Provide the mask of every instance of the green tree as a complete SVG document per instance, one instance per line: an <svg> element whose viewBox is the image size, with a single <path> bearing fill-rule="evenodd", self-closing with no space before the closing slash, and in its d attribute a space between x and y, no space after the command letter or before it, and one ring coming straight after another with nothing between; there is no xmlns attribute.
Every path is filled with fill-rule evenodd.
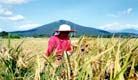
<svg viewBox="0 0 138 80"><path fill-rule="evenodd" d="M9 33L5 31L1 31L3 32L0 32L0 36L3 38L7 38Z"/></svg>

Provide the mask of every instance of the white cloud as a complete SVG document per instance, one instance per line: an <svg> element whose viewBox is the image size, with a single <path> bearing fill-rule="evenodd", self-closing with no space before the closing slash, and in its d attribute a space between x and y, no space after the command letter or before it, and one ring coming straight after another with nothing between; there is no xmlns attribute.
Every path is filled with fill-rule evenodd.
<svg viewBox="0 0 138 80"><path fill-rule="evenodd" d="M129 28L138 29L138 24L125 24L127 28Z"/></svg>
<svg viewBox="0 0 138 80"><path fill-rule="evenodd" d="M0 3L5 4L22 4L28 2L30 0L0 0Z"/></svg>
<svg viewBox="0 0 138 80"><path fill-rule="evenodd" d="M133 10L132 8L128 8L127 10L121 11L119 12L120 16L122 15L126 16L131 14Z"/></svg>
<svg viewBox="0 0 138 80"><path fill-rule="evenodd" d="M125 24L117 22L113 22L115 23L111 23L100 26L100 28L105 30L113 32L117 32L124 29L131 29L129 28L134 29L138 29L138 24L128 24L130 23Z"/></svg>
<svg viewBox="0 0 138 80"><path fill-rule="evenodd" d="M7 12L6 10L4 14L9 16L10 15L14 14L10 11L8 9Z"/></svg>
<svg viewBox="0 0 138 80"><path fill-rule="evenodd" d="M20 25L19 28L21 30L26 30L34 28L40 26L40 24L34 23L28 23L26 24Z"/></svg>
<svg viewBox="0 0 138 80"><path fill-rule="evenodd" d="M29 20L24 16L22 14L18 14L18 13L14 11L13 7L17 5L18 5L30 2L31 1L33 0L0 0L0 19L2 23L3 21L2 26L3 24L5 28L6 27L10 25L11 26L11 30L25 30L30 29L36 27L40 26L39 25L39 24L34 23ZM2 30L0 27L0 32ZM3 29L5 29L4 27Z"/></svg>
<svg viewBox="0 0 138 80"><path fill-rule="evenodd" d="M2 30L2 28L0 28L0 33Z"/></svg>
<svg viewBox="0 0 138 80"><path fill-rule="evenodd" d="M4 16L0 16L0 19L4 21L10 20L10 21L14 22L21 21L25 20L25 17L21 15L17 14L19 15L15 15L6 16L2 15ZM11 14L9 13L7 13L7 15Z"/></svg>
<svg viewBox="0 0 138 80"><path fill-rule="evenodd" d="M24 16L20 15L21 14L16 14L11 10L5 7L1 6L0 7L0 19L7 20L15 21L24 20L25 19Z"/></svg>
<svg viewBox="0 0 138 80"><path fill-rule="evenodd" d="M18 21L26 19L23 17L25 16L20 15L17 15L8 17L6 18L13 21Z"/></svg>
<svg viewBox="0 0 138 80"><path fill-rule="evenodd" d="M100 28L108 31L118 31L120 27L121 25L117 22L113 22L115 23L111 23L100 26ZM118 26L119 28L117 28Z"/></svg>
<svg viewBox="0 0 138 80"><path fill-rule="evenodd" d="M1 6L0 11L0 16L9 16L13 15L13 12L5 8L2 8Z"/></svg>
<svg viewBox="0 0 138 80"><path fill-rule="evenodd" d="M121 11L116 12L118 13L112 13L106 15L112 17L117 18L118 17L131 15L131 14L133 10L133 8L128 8L128 9Z"/></svg>
<svg viewBox="0 0 138 80"><path fill-rule="evenodd" d="M128 8L126 12L127 15L131 14L133 9L132 8Z"/></svg>

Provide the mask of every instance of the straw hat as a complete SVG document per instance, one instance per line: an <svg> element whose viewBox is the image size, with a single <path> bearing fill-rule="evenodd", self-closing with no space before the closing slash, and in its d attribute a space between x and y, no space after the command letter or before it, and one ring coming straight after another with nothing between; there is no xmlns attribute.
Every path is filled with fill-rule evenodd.
<svg viewBox="0 0 138 80"><path fill-rule="evenodd" d="M72 30L70 25L65 24L61 24L63 25L60 25L58 30L56 30L57 32L64 31L70 32L74 32L74 30Z"/></svg>

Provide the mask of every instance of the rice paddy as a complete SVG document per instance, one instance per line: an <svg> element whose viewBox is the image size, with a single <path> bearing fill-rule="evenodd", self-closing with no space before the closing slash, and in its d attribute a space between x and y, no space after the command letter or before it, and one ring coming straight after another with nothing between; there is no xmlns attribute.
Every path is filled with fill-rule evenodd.
<svg viewBox="0 0 138 80"><path fill-rule="evenodd" d="M94 38L83 36L79 38L75 38L71 39L73 46L74 51L73 51L72 55L65 54L63 59L64 59L61 65L57 67L54 63L54 56L51 56L48 58L44 56L45 51L47 47L47 44L48 38L33 38L13 39L1 39L0 42L0 80L138 80L138 39L134 38Z"/></svg>

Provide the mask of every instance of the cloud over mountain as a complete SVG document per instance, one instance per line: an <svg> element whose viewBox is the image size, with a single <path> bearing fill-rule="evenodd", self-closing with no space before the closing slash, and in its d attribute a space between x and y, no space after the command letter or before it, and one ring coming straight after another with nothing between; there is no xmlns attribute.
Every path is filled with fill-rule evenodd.
<svg viewBox="0 0 138 80"><path fill-rule="evenodd" d="M101 29L113 32L117 32L124 29L131 29L129 28L134 29L138 29L138 24L129 23L125 23L113 22L114 23L103 24L105 25L100 25L100 27Z"/></svg>

